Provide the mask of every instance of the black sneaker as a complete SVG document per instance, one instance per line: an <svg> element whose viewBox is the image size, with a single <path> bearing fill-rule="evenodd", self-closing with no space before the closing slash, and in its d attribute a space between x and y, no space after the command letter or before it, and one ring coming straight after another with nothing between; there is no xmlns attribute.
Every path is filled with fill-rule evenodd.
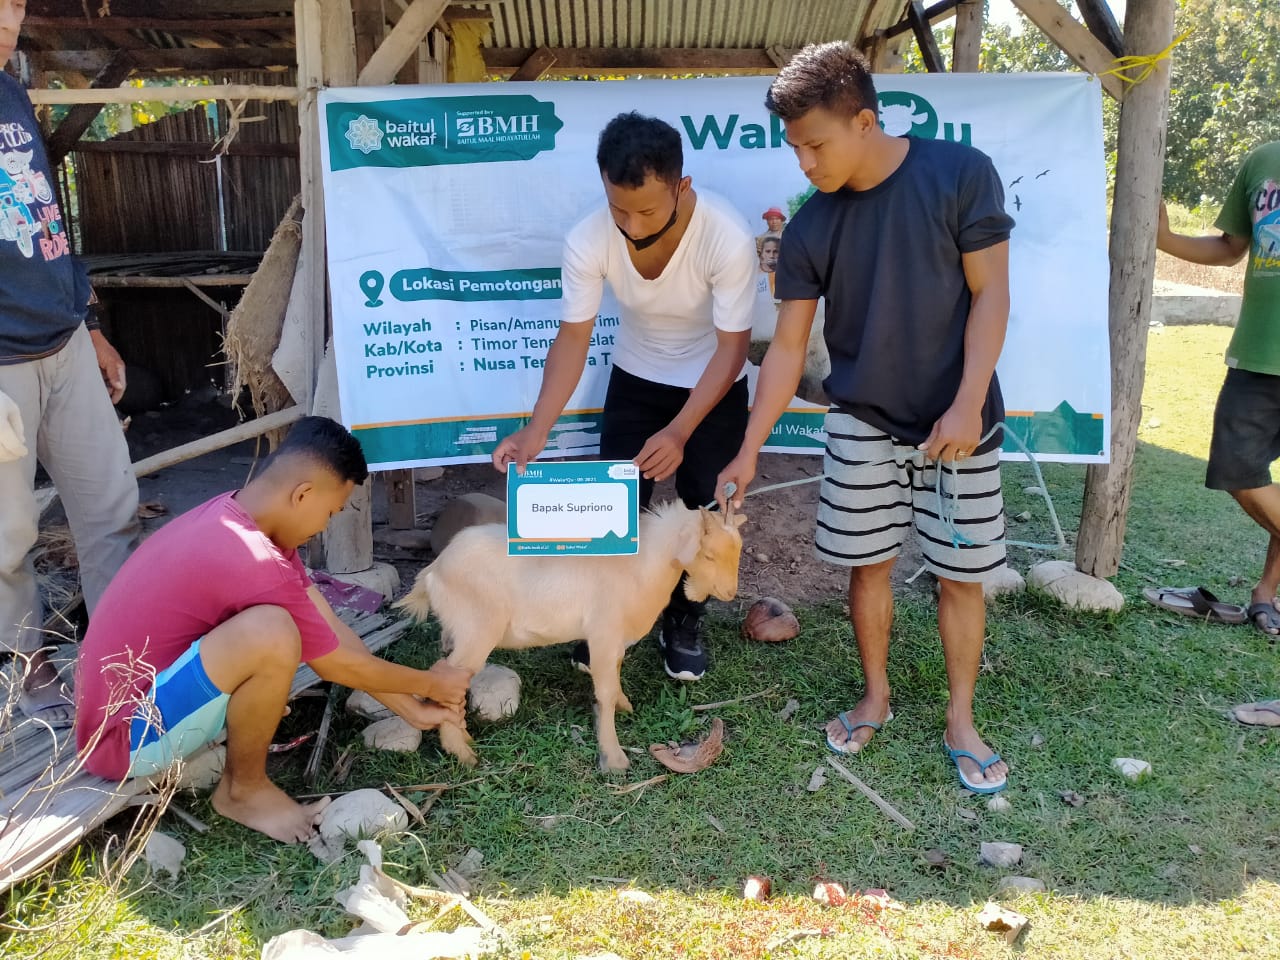
<svg viewBox="0 0 1280 960"><path fill-rule="evenodd" d="M664 614L658 640L665 672L674 680L695 681L703 677L707 668L707 656L701 642L700 631L700 618L689 616L680 617Z"/></svg>
<svg viewBox="0 0 1280 960"><path fill-rule="evenodd" d="M590 667L589 648L586 641L579 641L573 647L570 654L570 659L573 666L581 672L590 675Z"/></svg>

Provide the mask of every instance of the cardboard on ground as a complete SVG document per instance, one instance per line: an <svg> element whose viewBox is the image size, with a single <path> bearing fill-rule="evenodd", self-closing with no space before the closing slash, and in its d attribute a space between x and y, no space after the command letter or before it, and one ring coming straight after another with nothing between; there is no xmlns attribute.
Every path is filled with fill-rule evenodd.
<svg viewBox="0 0 1280 960"><path fill-rule="evenodd" d="M508 466L508 556L538 555L632 555L638 551L639 471L631 461L562 461L530 463L521 475L513 464Z"/></svg>

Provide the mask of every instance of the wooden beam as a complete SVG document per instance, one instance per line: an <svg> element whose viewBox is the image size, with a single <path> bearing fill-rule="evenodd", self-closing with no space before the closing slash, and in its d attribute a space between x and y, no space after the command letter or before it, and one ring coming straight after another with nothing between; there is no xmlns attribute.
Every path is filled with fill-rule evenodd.
<svg viewBox="0 0 1280 960"><path fill-rule="evenodd" d="M982 0L964 0L956 8L956 20L953 41L952 72L978 72L980 68L981 43L984 26L984 5Z"/></svg>
<svg viewBox="0 0 1280 960"><path fill-rule="evenodd" d="M924 10L924 15L931 26L944 21L952 16L955 8L962 0L940 0ZM910 18L904 15L903 19L893 26L879 32L885 39L890 39L913 30Z"/></svg>
<svg viewBox="0 0 1280 960"><path fill-rule="evenodd" d="M275 13L293 13L293 0L179 0L112 0L108 3L86 3L82 0L40 0L38 12L46 16L63 17L78 17L81 21L122 17L140 18L156 17L177 19L198 12L201 16L212 17L221 15L247 17L254 17ZM86 16L86 8L96 13L100 9L109 11L108 16Z"/></svg>
<svg viewBox="0 0 1280 960"><path fill-rule="evenodd" d="M33 89L26 91L32 103L37 105L91 103L134 103L146 101L170 103L196 102L210 100L228 100L295 101L299 99L298 88L287 85L212 84L200 86L176 86L124 87L98 90L92 89Z"/></svg>
<svg viewBox="0 0 1280 960"><path fill-rule="evenodd" d="M382 0L351 0L354 28L356 59L358 66L363 67L370 59L382 40L385 30Z"/></svg>
<svg viewBox="0 0 1280 960"><path fill-rule="evenodd" d="M46 149L50 166L57 167L80 139L102 110L103 104L84 103L73 106L47 140ZM133 63L131 55L128 51L117 51L91 83L91 88L100 89L117 87L132 73Z"/></svg>
<svg viewBox="0 0 1280 960"><path fill-rule="evenodd" d="M413 0L391 32L385 38L361 70L357 82L361 86L377 86L390 83L401 68L416 51L447 6L448 0Z"/></svg>
<svg viewBox="0 0 1280 960"><path fill-rule="evenodd" d="M356 48L352 5L351 0L324 0L322 7L322 20L321 29L323 56L321 71L324 82L327 86L348 87L355 85L357 74Z"/></svg>
<svg viewBox="0 0 1280 960"><path fill-rule="evenodd" d="M306 415L304 408L296 405L240 424L235 427L201 438L143 459L133 464L135 476L141 477L255 437L289 426Z"/></svg>
<svg viewBox="0 0 1280 960"><path fill-rule="evenodd" d="M103 141L81 141L72 148L72 152L84 153L143 154L211 158L217 148L223 155L271 157L299 157L299 145L295 142L247 142L237 138L223 151L215 141L185 141L181 142L125 140L115 139Z"/></svg>
<svg viewBox="0 0 1280 960"><path fill-rule="evenodd" d="M1132 87L1121 104L1117 145L1117 161L1109 247L1110 257L1109 319L1112 402L1110 464L1088 467L1076 555L1077 568L1095 577L1113 577L1119 569L1130 502L1144 378L1156 250L1155 240L1163 173L1170 78L1167 58L1141 83ZM1174 36L1174 4L1169 0L1129 0L1126 16L1125 54L1150 56L1168 47Z"/></svg>
<svg viewBox="0 0 1280 960"><path fill-rule="evenodd" d="M613 48L603 47L581 48L555 47L546 49L557 58L551 74L600 72L655 73L707 71L721 73L774 74L778 68L766 50L754 48ZM486 68L492 72L502 73L519 69L538 48L486 48L482 51Z"/></svg>
<svg viewBox="0 0 1280 960"><path fill-rule="evenodd" d="M922 59L927 70L931 73L945 72L946 67L921 0L910 0L906 13L919 47Z"/></svg>
<svg viewBox="0 0 1280 960"><path fill-rule="evenodd" d="M260 69L272 67L293 67L297 61L295 48L284 46L260 47L187 47L172 49L150 49L129 51L138 70L161 70L166 69L196 71L230 69ZM111 60L115 51L104 49L86 50L56 50L34 51L30 54L33 62L46 72L76 71L90 73L102 71Z"/></svg>
<svg viewBox="0 0 1280 960"><path fill-rule="evenodd" d="M83 17L27 15L23 26L29 27L101 32L145 30L177 34L198 33L210 31L225 31L236 33L251 30L261 30L294 33L294 21L291 14L286 16L213 19L195 19L188 17L128 17L120 16L98 17L87 20Z"/></svg>
<svg viewBox="0 0 1280 960"><path fill-rule="evenodd" d="M217 274L176 277L172 276L121 276L104 274L90 276L90 283L96 289L170 288L185 287L189 284L204 287L218 287L247 286L252 278L252 274Z"/></svg>
<svg viewBox="0 0 1280 960"><path fill-rule="evenodd" d="M1122 32L1106 0L1076 0L1083 21L1093 35L1100 40L1115 57L1123 56L1124 44Z"/></svg>
<svg viewBox="0 0 1280 960"><path fill-rule="evenodd" d="M1014 4L1074 62L1084 70L1098 77L1105 90L1118 101L1123 99L1125 92L1123 82L1115 75L1101 76L1104 72L1112 68L1114 59L1109 50L1064 8L1054 0L1013 0Z"/></svg>
<svg viewBox="0 0 1280 960"><path fill-rule="evenodd" d="M556 56L551 50L544 46L535 50L513 74L508 77L508 81L535 81L546 75L546 74L556 62Z"/></svg>

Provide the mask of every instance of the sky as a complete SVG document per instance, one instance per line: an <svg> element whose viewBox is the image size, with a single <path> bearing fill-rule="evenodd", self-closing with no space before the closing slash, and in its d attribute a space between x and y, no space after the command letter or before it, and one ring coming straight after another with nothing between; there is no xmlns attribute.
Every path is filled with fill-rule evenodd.
<svg viewBox="0 0 1280 960"><path fill-rule="evenodd" d="M1015 24L1020 22L1019 13L1013 4L1012 0L988 0L989 4L988 13L990 19L994 21L1009 24ZM1126 0L1108 0L1111 9L1118 22L1123 23L1126 6Z"/></svg>

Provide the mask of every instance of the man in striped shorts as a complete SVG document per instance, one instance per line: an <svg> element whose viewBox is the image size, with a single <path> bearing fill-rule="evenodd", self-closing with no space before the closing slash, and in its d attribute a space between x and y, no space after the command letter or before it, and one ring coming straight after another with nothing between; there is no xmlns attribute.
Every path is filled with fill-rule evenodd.
<svg viewBox="0 0 1280 960"><path fill-rule="evenodd" d="M943 743L963 786L986 794L1005 788L1007 766L976 732L972 706L985 631L984 576L1004 563L1004 523L996 426L1005 414L995 370L1008 319L1008 239L1014 221L1005 213L1001 183L989 157L961 143L889 137L878 125L877 96L864 58L847 43L832 43L804 48L778 73L765 106L781 118L801 169L818 190L796 213L783 236L775 292L782 305L774 338L763 363L743 448L716 481L720 496L731 481L740 497L755 474L757 453L798 386L819 297L826 301L824 333L833 368L823 387L834 402L826 421L828 439L815 543L821 559L850 567L849 608L866 681L862 700L827 724L827 744L838 753L857 753L892 716L887 658L894 603L889 573L912 526L922 542L925 564L940 580L939 623L950 693Z"/></svg>

